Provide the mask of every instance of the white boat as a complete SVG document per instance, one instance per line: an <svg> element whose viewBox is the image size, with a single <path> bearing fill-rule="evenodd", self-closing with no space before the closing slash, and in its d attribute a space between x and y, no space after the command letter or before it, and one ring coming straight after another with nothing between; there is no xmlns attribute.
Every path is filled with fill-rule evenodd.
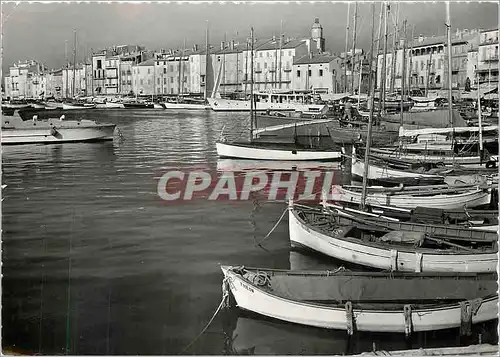
<svg viewBox="0 0 500 357"><path fill-rule="evenodd" d="M2 134L1 145L26 144L44 144L74 142L87 142L113 140L113 136L116 124L99 124L91 120L83 120L79 121L73 120L54 119L42 120L30 120L24 121L17 115L9 117L3 116L2 121Z"/></svg>
<svg viewBox="0 0 500 357"><path fill-rule="evenodd" d="M63 103L62 105L62 109L65 110L74 110L81 109L79 110L86 109L91 109L96 107L96 105L92 103L85 103L81 104L71 103Z"/></svg>
<svg viewBox="0 0 500 357"><path fill-rule="evenodd" d="M464 207L471 208L480 206L489 205L491 200L491 188L486 188L474 187L469 185L459 189L453 190L451 186L440 191L429 192L425 190L418 191L418 188L410 192L410 187L398 192L397 190L385 189L378 187L367 187L366 204L377 205L394 206L404 208L412 208L421 207L436 208L448 210L461 209ZM344 202L361 203L362 188L354 186L346 186L334 185L331 194L330 199L334 201Z"/></svg>
<svg viewBox="0 0 500 357"><path fill-rule="evenodd" d="M153 108L156 109L165 109L164 105L160 103L153 103Z"/></svg>
<svg viewBox="0 0 500 357"><path fill-rule="evenodd" d="M124 105L122 103L114 102L106 102L104 103L96 103L95 106L98 109L119 109L124 108Z"/></svg>
<svg viewBox="0 0 500 357"><path fill-rule="evenodd" d="M222 158L260 160L272 160L295 161L329 161L340 160L341 156L341 151L300 148L290 147L288 148L282 145L277 144L259 143L254 142L250 143L230 143L216 142L216 148L218 156Z"/></svg>
<svg viewBox="0 0 500 357"><path fill-rule="evenodd" d="M420 247L415 242L399 243L393 242L389 243L382 240L371 241L367 239L360 239L360 234L355 226L332 226L331 231L326 225L320 226L321 214L316 212L311 214L290 202L289 211L289 238L292 247L305 247L342 261L367 267L385 270L415 272L452 272L459 273L472 272L476 273L489 272L495 272L498 264L498 251L497 247L490 249L451 250ZM330 214L324 214L323 223L331 220Z"/></svg>
<svg viewBox="0 0 500 357"><path fill-rule="evenodd" d="M412 308L411 304L391 306L385 306L381 304L360 303L346 299L346 303L328 304L322 303L316 296L326 295L322 289L316 294L315 290L304 291L298 297L292 292L286 292L286 287L293 285L282 278L287 273L277 274L265 269L254 270L221 266L225 279L225 284L232 293L239 308L280 320L308 326L330 329L346 330L351 334L355 331L363 331L411 334L413 332L432 331L460 327L464 320L471 323L478 323L496 319L498 312L498 295L456 302L446 300L440 304L422 304ZM303 282L302 291L308 284L306 279L315 278L322 281L323 285L314 284L322 288L326 286L341 290L335 283L335 277L329 278L327 272L313 274L291 276L298 285ZM462 308L474 310L469 317L464 317L461 313ZM399 289L402 294L404 289Z"/></svg>
<svg viewBox="0 0 500 357"><path fill-rule="evenodd" d="M444 177L440 175L429 173L424 173L392 168L387 165L379 165L369 162L368 167L367 179L371 181L377 181L410 182L414 181L416 182L441 183L444 181ZM365 162L358 159L355 147L353 145L352 150L352 156L351 173L353 177L362 180L365 170L364 168Z"/></svg>
<svg viewBox="0 0 500 357"><path fill-rule="evenodd" d="M198 103L192 102L169 102L168 101L161 103L164 105L165 109L182 110L202 110L211 109L210 105L207 105L202 102Z"/></svg>
<svg viewBox="0 0 500 357"><path fill-rule="evenodd" d="M48 109L62 109L63 105L61 102L49 101L48 101L44 104L46 105L45 108Z"/></svg>
<svg viewBox="0 0 500 357"><path fill-rule="evenodd" d="M327 113L329 107L325 104L309 104L305 103L305 95L297 93L261 92L256 92L254 95L256 99L255 104L256 104L255 111L294 111L306 113L312 115L323 115ZM215 111L250 111L251 104L250 100L237 100L217 98L207 98L210 107Z"/></svg>

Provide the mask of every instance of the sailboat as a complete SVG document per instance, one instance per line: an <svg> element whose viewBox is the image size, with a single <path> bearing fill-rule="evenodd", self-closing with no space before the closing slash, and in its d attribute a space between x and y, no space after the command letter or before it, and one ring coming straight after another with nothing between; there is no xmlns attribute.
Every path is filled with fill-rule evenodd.
<svg viewBox="0 0 500 357"><path fill-rule="evenodd" d="M254 100L250 100L250 142L237 142L227 143L224 139L216 142L216 148L218 156L222 158L250 159L255 160L272 160L295 161L332 161L341 159L341 151L324 150L313 148L308 148L298 144L296 135L293 143L256 142L254 135L254 123L255 117ZM252 27L251 32L251 79L250 84L251 98L254 98L253 93L253 52L254 40Z"/></svg>

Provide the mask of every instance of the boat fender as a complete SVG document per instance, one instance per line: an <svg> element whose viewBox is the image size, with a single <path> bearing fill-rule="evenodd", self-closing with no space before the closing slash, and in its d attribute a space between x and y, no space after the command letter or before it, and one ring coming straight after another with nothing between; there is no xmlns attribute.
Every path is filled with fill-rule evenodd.
<svg viewBox="0 0 500 357"><path fill-rule="evenodd" d="M486 164L486 168L496 168L496 162L494 161L488 161Z"/></svg>
<svg viewBox="0 0 500 357"><path fill-rule="evenodd" d="M397 265L398 251L393 249L391 251L390 249L391 267L391 271L397 271L398 269Z"/></svg>
<svg viewBox="0 0 500 357"><path fill-rule="evenodd" d="M51 128L51 134L52 136L56 136L58 132L56 128L53 126Z"/></svg>
<svg viewBox="0 0 500 357"><path fill-rule="evenodd" d="M482 304L482 298L460 302L461 313L460 336L470 336L472 332L471 330L472 324L472 316L476 315L479 309Z"/></svg>
<svg viewBox="0 0 500 357"><path fill-rule="evenodd" d="M422 264L423 254L418 252L416 252L415 255L416 260L415 263L415 272L421 272L422 270Z"/></svg>
<svg viewBox="0 0 500 357"><path fill-rule="evenodd" d="M346 319L346 327L347 333L349 336L353 335L355 326L354 317L354 315L352 309L352 303L348 300L345 305Z"/></svg>
<svg viewBox="0 0 500 357"><path fill-rule="evenodd" d="M253 278L253 283L258 286L262 287L271 286L271 282L270 278L268 274L264 272L257 272L257 273Z"/></svg>
<svg viewBox="0 0 500 357"><path fill-rule="evenodd" d="M405 327L405 336L408 337L411 335L413 329L412 322L412 309L411 305L404 305L404 309Z"/></svg>

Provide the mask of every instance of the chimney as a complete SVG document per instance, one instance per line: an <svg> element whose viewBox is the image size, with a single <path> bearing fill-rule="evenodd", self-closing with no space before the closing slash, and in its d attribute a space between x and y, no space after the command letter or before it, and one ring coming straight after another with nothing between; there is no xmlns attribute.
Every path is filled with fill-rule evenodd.
<svg viewBox="0 0 500 357"><path fill-rule="evenodd" d="M420 33L418 40L418 42L422 43L424 40L424 36L421 34Z"/></svg>
<svg viewBox="0 0 500 357"><path fill-rule="evenodd" d="M220 49L223 50L224 50L225 46L225 42L223 41L221 41Z"/></svg>
<svg viewBox="0 0 500 357"><path fill-rule="evenodd" d="M404 39L400 39L400 47L402 48L404 45L405 40Z"/></svg>
<svg viewBox="0 0 500 357"><path fill-rule="evenodd" d="M194 52L198 51L198 49L199 49L197 44L194 44L193 49Z"/></svg>
<svg viewBox="0 0 500 357"><path fill-rule="evenodd" d="M231 40L231 45L230 46L231 50L234 50L235 46L235 41L233 40Z"/></svg>

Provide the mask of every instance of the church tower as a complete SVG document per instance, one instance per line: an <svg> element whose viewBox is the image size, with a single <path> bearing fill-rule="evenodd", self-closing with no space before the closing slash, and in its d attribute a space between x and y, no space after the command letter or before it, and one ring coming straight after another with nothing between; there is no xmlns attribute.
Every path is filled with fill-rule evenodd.
<svg viewBox="0 0 500 357"><path fill-rule="evenodd" d="M314 24L312 25L311 32L311 37L312 41L316 44L316 50L322 53L323 52L325 51L325 40L323 37L323 29L320 23L319 22L319 18L315 18Z"/></svg>

